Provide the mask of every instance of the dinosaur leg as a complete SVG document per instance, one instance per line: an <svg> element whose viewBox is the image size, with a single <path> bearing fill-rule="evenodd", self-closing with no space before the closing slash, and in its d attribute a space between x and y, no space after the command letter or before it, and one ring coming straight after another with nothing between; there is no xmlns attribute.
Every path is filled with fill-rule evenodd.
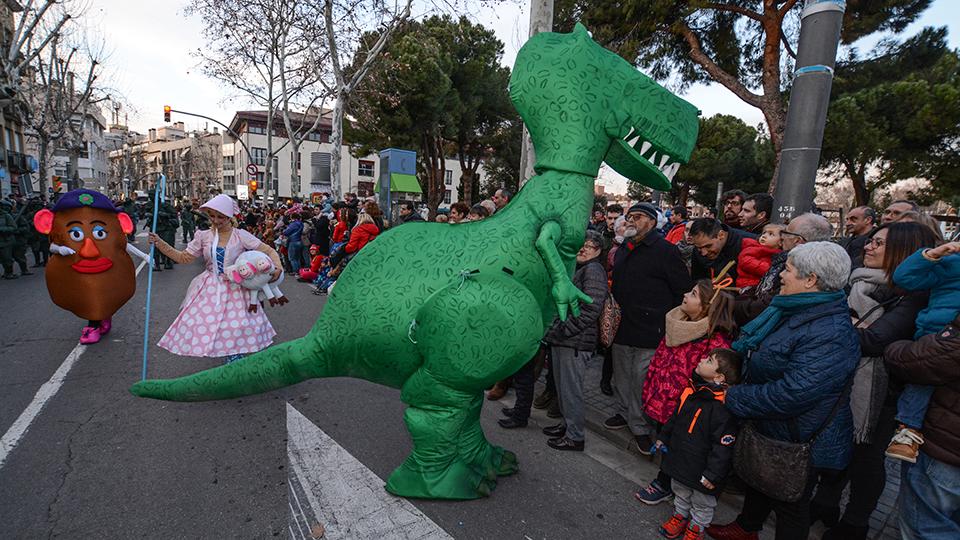
<svg viewBox="0 0 960 540"><path fill-rule="evenodd" d="M473 409L480 410L482 395L477 396L445 386L442 382L438 381L426 370L420 369L404 385L402 397L409 406L405 413L404 418L414 444L414 449L404 462L389 477L386 488L390 493L405 497L451 499L459 500L480 498L489 495L496 485L496 471L476 466L461 456L461 439L463 428L471 419ZM482 444L489 446L484 439Z"/></svg>
<svg viewBox="0 0 960 540"><path fill-rule="evenodd" d="M485 496L496 486L496 476L517 472L516 455L486 441L479 423L484 388L513 373L533 355L543 334L543 325L538 304L530 292L510 276L498 271L469 278L457 286L438 291L421 309L417 316L415 339L425 363L404 383L402 399L411 406L406 415L407 424L414 441L415 451L390 479L386 488L394 494L413 497L461 499Z"/></svg>

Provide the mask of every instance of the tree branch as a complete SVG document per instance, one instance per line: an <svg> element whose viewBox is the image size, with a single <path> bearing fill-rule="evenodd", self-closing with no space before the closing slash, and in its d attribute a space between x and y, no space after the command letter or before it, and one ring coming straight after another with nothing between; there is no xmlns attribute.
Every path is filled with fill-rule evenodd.
<svg viewBox="0 0 960 540"><path fill-rule="evenodd" d="M705 69L712 78L730 90L742 100L755 107L762 108L763 97L752 92L748 89L735 77L724 70L711 59L703 50L699 39L685 22L677 22L677 26L680 34L690 47L689 55L693 61Z"/></svg>
<svg viewBox="0 0 960 540"><path fill-rule="evenodd" d="M761 21L761 15L758 13L746 8L740 6L715 2L708 2L702 7L709 9L735 13L747 17L756 21Z"/></svg>

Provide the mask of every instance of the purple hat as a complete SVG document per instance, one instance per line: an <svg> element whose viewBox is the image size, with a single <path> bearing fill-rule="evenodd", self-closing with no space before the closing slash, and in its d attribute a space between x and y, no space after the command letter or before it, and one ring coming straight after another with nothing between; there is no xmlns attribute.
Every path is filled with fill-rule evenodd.
<svg viewBox="0 0 960 540"><path fill-rule="evenodd" d="M97 191L85 189L77 189L64 194L55 205L52 210L54 213L64 210L87 207L116 212L118 211L109 198Z"/></svg>

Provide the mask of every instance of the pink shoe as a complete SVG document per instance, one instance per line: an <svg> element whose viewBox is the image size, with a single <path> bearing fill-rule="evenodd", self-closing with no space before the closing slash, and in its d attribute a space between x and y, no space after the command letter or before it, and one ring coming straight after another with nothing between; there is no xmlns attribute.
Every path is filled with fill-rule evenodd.
<svg viewBox="0 0 960 540"><path fill-rule="evenodd" d="M99 343L101 336L101 330L97 327L84 327L80 339L80 344L90 344Z"/></svg>
<svg viewBox="0 0 960 540"><path fill-rule="evenodd" d="M99 326L99 331L101 336L107 335L110 331L112 327L112 321L111 317L106 319L102 320Z"/></svg>

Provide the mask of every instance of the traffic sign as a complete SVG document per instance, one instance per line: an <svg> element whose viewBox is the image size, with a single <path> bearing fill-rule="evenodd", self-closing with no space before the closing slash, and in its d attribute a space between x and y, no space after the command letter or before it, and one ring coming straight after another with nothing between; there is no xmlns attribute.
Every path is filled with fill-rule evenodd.
<svg viewBox="0 0 960 540"><path fill-rule="evenodd" d="M259 170L256 164L251 163L247 165L246 170L251 176L256 176L259 172Z"/></svg>

